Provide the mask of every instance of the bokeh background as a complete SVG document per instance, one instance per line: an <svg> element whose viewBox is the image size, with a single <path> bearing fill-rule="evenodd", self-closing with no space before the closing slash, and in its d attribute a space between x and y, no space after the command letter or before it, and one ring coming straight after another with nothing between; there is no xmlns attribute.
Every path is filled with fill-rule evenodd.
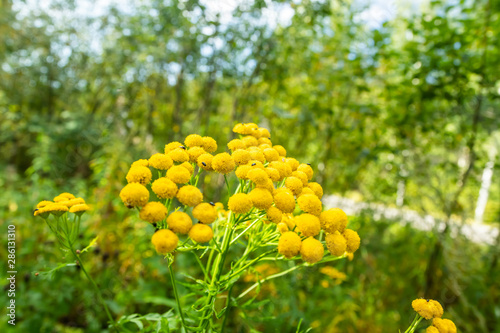
<svg viewBox="0 0 500 333"><path fill-rule="evenodd" d="M124 207L118 196L131 162L162 150L165 143L196 133L217 138L220 153L234 134L230 131L236 122L254 122L271 130L273 142L285 146L288 154L314 166L315 180L323 184L328 202L349 211L351 224L361 234L362 246L352 259L330 265L346 276L316 267L301 270L267 285L255 301L233 312L228 326L231 332L297 332L312 327L314 332L403 332L413 318L410 302L417 297L435 298L445 306L445 316L454 320L461 332L500 332L500 237L497 230L500 219L500 39L500 0L401 1L325 0L216 0L70 1L0 0L0 220L4 236L10 223L17 226L17 332L104 332L106 319L87 281L74 266L35 278L35 272L48 271L66 260L42 221L31 216L36 203L66 190L84 198L93 206L80 239L82 248L98 235L98 243L86 257L89 268L103 289L115 316L169 312L174 304L164 260L155 254L149 242L153 229ZM214 201L225 199L221 178L205 177L204 192ZM178 256L180 271L196 274L190 258ZM144 331L156 332L157 315L143 319ZM285 268L278 264L258 268L261 275ZM8 330L2 304L0 331ZM6 246L0 248L2 268L6 266ZM1 293L0 302L7 305L6 292ZM251 272L241 288L254 279Z"/></svg>

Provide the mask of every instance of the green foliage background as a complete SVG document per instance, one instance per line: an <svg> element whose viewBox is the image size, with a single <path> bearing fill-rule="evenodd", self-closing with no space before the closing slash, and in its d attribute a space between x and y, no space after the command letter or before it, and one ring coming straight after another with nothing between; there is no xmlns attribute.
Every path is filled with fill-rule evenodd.
<svg viewBox="0 0 500 333"><path fill-rule="evenodd" d="M41 11L32 2L0 0L0 185L0 220L5 234L8 223L17 225L18 310L18 332L99 332L105 330L105 319L87 282L74 266L60 270L50 278L33 274L46 271L65 260L42 221L31 217L36 202L69 190L94 205L81 238L82 248L99 235L98 246L86 257L117 318L123 315L169 312L173 304L165 263L154 254L149 242L153 230L125 208L117 197L130 163L161 150L166 142L194 133L215 137L222 152L235 122L255 122L271 130L273 142L287 147L288 154L315 167L315 180L324 185L325 193L396 206L398 187L405 186L403 206L443 219L445 230L417 231L394 221L374 219L370 211L350 219L362 237L362 247L352 260L334 265L349 276L341 285L320 286L327 277L316 268L300 271L263 289L255 301L235 310L228 327L235 332L292 332L312 326L316 332L396 332L412 322L411 300L418 297L437 298L462 332L500 332L499 235L494 246L478 245L450 232L451 225L473 221L482 174L488 162L493 164L493 181L484 219L486 223L497 226L500 219L499 137L500 0L442 1L399 4L387 21L370 25L362 18L370 4L359 1L264 1L236 2L230 17L215 14L206 1L136 1L110 8L103 14L81 15L80 2L54 0ZM214 200L223 200L222 179L206 177L203 191ZM271 24L265 13L270 9L293 9L294 16L285 24ZM179 267L192 275L197 274L188 258L178 258ZM157 318L153 316L151 325L144 319L145 331L155 328ZM4 245L0 250L4 265L7 253ZM7 304L6 293L1 293L0 304ZM0 331L8 328L4 317Z"/></svg>

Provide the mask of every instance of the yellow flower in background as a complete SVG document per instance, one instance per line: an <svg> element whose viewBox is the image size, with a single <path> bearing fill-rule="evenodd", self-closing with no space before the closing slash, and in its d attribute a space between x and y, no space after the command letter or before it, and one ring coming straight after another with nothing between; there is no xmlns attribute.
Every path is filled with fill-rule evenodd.
<svg viewBox="0 0 500 333"><path fill-rule="evenodd" d="M443 315L443 309L440 303L434 300L428 299L417 299L412 302L412 308L421 316L426 319L439 318Z"/></svg>
<svg viewBox="0 0 500 333"><path fill-rule="evenodd" d="M359 250L360 242L360 238L357 232L353 230L349 229L345 229L343 233L344 238L346 239L347 247L347 251L351 253L354 253L358 248Z"/></svg>
<svg viewBox="0 0 500 333"><path fill-rule="evenodd" d="M161 199L170 199L174 198L178 190L178 188L176 184L171 180L165 177L161 177L156 180L152 183L152 191Z"/></svg>
<svg viewBox="0 0 500 333"><path fill-rule="evenodd" d="M303 260L309 263L315 263L319 261L323 258L324 252L324 247L320 241L312 237L309 237L303 241L301 246L300 253Z"/></svg>
<svg viewBox="0 0 500 333"><path fill-rule="evenodd" d="M167 208L162 203L158 202L150 202L145 205L144 205L140 211L139 216L142 220L152 223L155 223L163 220L167 216L168 212Z"/></svg>
<svg viewBox="0 0 500 333"><path fill-rule="evenodd" d="M190 134L192 135L188 135L184 141L184 144L188 147L192 148L193 147L203 147L204 141L202 137L200 135L196 134Z"/></svg>
<svg viewBox="0 0 500 333"><path fill-rule="evenodd" d="M217 147L217 142L212 138L208 136L204 136L206 137L203 137L203 146L202 146L205 151L209 153L212 153L216 151L218 146Z"/></svg>
<svg viewBox="0 0 500 333"><path fill-rule="evenodd" d="M307 237L314 236L318 235L321 229L320 227L320 223L319 218L311 214L305 213L295 217L295 221L298 229L303 235Z"/></svg>
<svg viewBox="0 0 500 333"><path fill-rule="evenodd" d="M235 167L235 162L231 156L227 153L221 153L214 156L212 162L212 167L216 172L220 173L225 174L229 173L233 171Z"/></svg>
<svg viewBox="0 0 500 333"><path fill-rule="evenodd" d="M335 233L335 231L343 232L347 226L348 220L347 216L344 211L338 208L334 208L321 212L320 216L320 220L322 229L329 233Z"/></svg>
<svg viewBox="0 0 500 333"><path fill-rule="evenodd" d="M193 207L199 204L203 200L203 196L201 192L197 187L191 185L187 185L182 187L178 190L176 197L182 204Z"/></svg>
<svg viewBox="0 0 500 333"><path fill-rule="evenodd" d="M327 248L331 254L335 256L339 256L343 255L346 251L347 247L347 242L343 235L341 235L337 230L335 233L331 234L327 234L325 238Z"/></svg>
<svg viewBox="0 0 500 333"><path fill-rule="evenodd" d="M67 206L58 203L55 203L47 205L45 207L41 208L35 212L36 216L40 215L44 213L50 213L56 216L60 216L69 210Z"/></svg>
<svg viewBox="0 0 500 333"><path fill-rule="evenodd" d="M192 227L192 221L190 216L184 212L178 211L171 213L168 217L166 221L169 229L176 233L184 234L188 234L190 230Z"/></svg>
<svg viewBox="0 0 500 333"><path fill-rule="evenodd" d="M207 225L199 223L194 225L193 225L188 235L192 240L198 243L206 243L210 241L213 237L213 231L211 227Z"/></svg>
<svg viewBox="0 0 500 333"><path fill-rule="evenodd" d="M69 212L74 213L82 213L88 210L90 210L90 207L86 204L77 204L70 207Z"/></svg>
<svg viewBox="0 0 500 333"><path fill-rule="evenodd" d="M217 219L217 213L215 207L208 203L201 203L194 207L194 208L192 212L193 217L197 219L204 224L209 224L213 222Z"/></svg>
<svg viewBox="0 0 500 333"><path fill-rule="evenodd" d="M145 185L151 182L152 176L151 170L147 167L141 166L134 166L129 169L129 170L126 176L128 183L138 183L144 185Z"/></svg>
<svg viewBox="0 0 500 333"><path fill-rule="evenodd" d="M174 251L177 246L179 240L177 235L170 230L166 229L161 229L156 232L152 237L151 241L155 248L158 253L162 254L166 254Z"/></svg>
<svg viewBox="0 0 500 333"><path fill-rule="evenodd" d="M291 258L297 255L300 251L302 242L299 236L295 232L291 231L287 231L282 234L279 239L278 246L278 252L283 255L287 258Z"/></svg>
<svg viewBox="0 0 500 333"><path fill-rule="evenodd" d="M302 195L297 198L297 202L301 210L308 213L318 216L320 216L320 215L322 211L322 204L318 197L316 195L312 194L304 194L306 195Z"/></svg>
<svg viewBox="0 0 500 333"><path fill-rule="evenodd" d="M135 207L142 207L148 202L149 198L149 192L146 187L138 183L130 183L123 188L120 193L120 197L122 201L126 206L130 208Z"/></svg>
<svg viewBox="0 0 500 333"><path fill-rule="evenodd" d="M271 135L268 129L264 128L259 128L258 130L260 138L270 138Z"/></svg>
<svg viewBox="0 0 500 333"><path fill-rule="evenodd" d="M242 193L237 193L230 197L229 201L228 202L228 208L233 212L236 214L241 214L249 212L252 207L252 202L248 194Z"/></svg>
<svg viewBox="0 0 500 333"><path fill-rule="evenodd" d="M39 202L36 207L37 208L39 209L44 207L50 204L52 204L55 202L44 200L40 202Z"/></svg>
<svg viewBox="0 0 500 333"><path fill-rule="evenodd" d="M166 170L170 168L173 164L173 162L172 158L167 155L159 153L152 155L149 160L149 166L153 167L159 170Z"/></svg>
<svg viewBox="0 0 500 333"><path fill-rule="evenodd" d="M170 168L167 172L167 178L171 180L173 182L177 184L183 184L188 183L191 177L191 173L184 167L180 165L178 165Z"/></svg>
<svg viewBox="0 0 500 333"><path fill-rule="evenodd" d="M426 330L426 333L441 333L437 328L433 326L429 326Z"/></svg>

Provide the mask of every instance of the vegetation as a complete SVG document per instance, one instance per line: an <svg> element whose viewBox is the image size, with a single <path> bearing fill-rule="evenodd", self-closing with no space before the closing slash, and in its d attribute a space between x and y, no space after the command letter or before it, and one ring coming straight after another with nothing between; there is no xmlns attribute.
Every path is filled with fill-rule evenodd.
<svg viewBox="0 0 500 333"><path fill-rule="evenodd" d="M176 305L167 265L148 240L155 228L142 222L122 204L119 196L132 161L153 155L171 141L182 141L190 133L213 136L221 146L237 136L231 130L237 122L253 122L272 131L272 143L283 145L291 156L314 167L315 180L323 185L324 193L407 208L435 216L444 223L424 232L388 219L379 220L369 211L349 218L349 227L358 231L363 243L352 259L296 271L264 284L253 301L235 310L226 323L228 331L297 332L309 329L320 332L396 332L407 328L415 317L410 302L419 297L438 300L462 332L500 332L500 268L498 264L500 235L494 244L476 244L458 232L478 217L476 210L481 187L489 194L483 217L484 223L497 227L500 216L499 154L500 92L500 4L499 0L424 2L392 10L386 21L365 20L372 7L359 1L267 1L235 2L230 15L205 1L151 1L117 5L100 12L86 11L83 2L54 0L40 9L31 2L0 1L0 154L4 157L0 165L0 220L5 232L9 224L16 224L18 282L16 330L23 332L98 332L107 330L107 315L78 264L55 270L59 261L74 265L74 257L64 255L47 226L32 214L37 203L67 191L84 198L91 207L76 243L82 250L97 236L97 242L82 255L88 274L94 278L115 320L123 320L131 331L142 325L151 332L162 319L174 323ZM203 193L214 202L228 200L223 177L207 175L200 183ZM255 274L270 275L288 269L287 262L272 262L254 269L234 287L241 293L255 281ZM175 263L189 275L196 262L192 255L180 254ZM485 187L484 170L493 170L492 183ZM0 248L3 263L7 257L6 247ZM179 285L180 295L189 293L186 286ZM0 330L13 329L3 320ZM5 305L9 298L2 293L0 300Z"/></svg>

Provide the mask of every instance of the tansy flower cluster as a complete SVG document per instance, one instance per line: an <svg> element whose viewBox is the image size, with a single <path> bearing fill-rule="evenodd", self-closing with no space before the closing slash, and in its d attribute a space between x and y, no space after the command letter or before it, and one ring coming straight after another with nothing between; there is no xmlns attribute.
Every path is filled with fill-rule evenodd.
<svg viewBox="0 0 500 333"><path fill-rule="evenodd" d="M53 198L53 201L43 200L38 203L34 211L34 216L38 216L46 220L51 214L56 217L60 217L64 214L69 212L74 214L80 216L85 212L90 209L83 198L77 197L70 193L64 192Z"/></svg>
<svg viewBox="0 0 500 333"><path fill-rule="evenodd" d="M326 249L335 257L354 253L360 247L360 239L356 231L347 228L348 217L339 207L324 211L321 199L324 193L321 185L313 181L314 172L312 166L287 155L284 146L272 144L270 131L253 123L241 123L234 126L233 131L240 136L228 142L226 151L217 153L218 143L212 138L195 134L188 135L183 142L173 142L166 144L164 152L154 154L148 159L141 159L132 164L126 176L128 184L120 191L120 198L128 208L137 208L141 219L154 225L157 230L151 240L158 253L165 254L174 251L179 244L179 236L187 235L195 244L210 242L214 235L210 226L223 216L196 186L201 172L215 172L228 179L233 171L239 183L238 189L229 198L227 205L228 211L240 221L249 223L252 218L258 217L276 231L278 253L289 259L299 256L308 263L316 263L322 259Z"/></svg>
<svg viewBox="0 0 500 333"><path fill-rule="evenodd" d="M456 333L457 329L454 323L450 320L441 318L444 312L443 308L439 302L431 299L425 299L421 298L413 301L412 303L412 307L417 314L421 317L414 325L416 327L421 319L432 320L432 325L427 328L426 331L428 333Z"/></svg>

